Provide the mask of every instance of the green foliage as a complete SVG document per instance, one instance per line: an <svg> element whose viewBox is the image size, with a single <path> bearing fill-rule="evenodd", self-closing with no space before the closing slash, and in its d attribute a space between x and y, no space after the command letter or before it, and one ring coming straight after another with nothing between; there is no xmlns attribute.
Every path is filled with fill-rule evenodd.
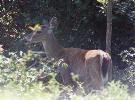
<svg viewBox="0 0 135 100"><path fill-rule="evenodd" d="M103 6L106 2L106 0L96 0L99 2L103 4Z"/></svg>
<svg viewBox="0 0 135 100"><path fill-rule="evenodd" d="M20 50L24 50L24 45L20 40L25 33L29 33L28 27L37 24L41 24L44 18L48 20L53 16L58 17L59 21L59 25L58 30L56 34L60 41L64 41L62 45L84 48L100 48L104 49L106 28L105 0L60 0L2 0L0 7L0 44L4 44L4 49L8 49L13 50L19 54L17 55L14 53L10 53L11 58L7 58L1 54L0 57L0 80L1 92L2 90L1 96L10 95L10 90L14 90L12 95L16 98L16 96L21 94L22 98L26 97L27 98L33 98L29 95L35 95L35 100L40 95L46 98L51 99L58 96L57 93L61 92L59 89L60 84L54 79L56 73L54 69L55 65L60 63L53 60L49 60L46 58L42 59L41 55L35 54L34 55L30 52L26 54L21 53ZM124 48L134 47L135 41L135 27L135 18L134 14L135 6L134 0L115 0L113 7L113 23L112 46L112 52L113 64L118 63L117 67L120 66L119 62L122 62L119 60L117 60L118 56L115 55L119 54L122 50L121 56L123 61L127 63L128 68L123 71L116 69L114 75L116 79L120 80L125 83L128 83L134 86L134 68L129 68L134 66L134 53L131 53L132 50L122 51L126 49ZM116 83L111 83L116 85L114 86L110 85L110 90L106 89L103 93L107 91L108 98L114 95L120 99L118 91L122 91L120 95L124 98L128 98L125 90ZM72 94L72 98L76 100L85 98L82 96L83 90L80 96ZM103 96L96 94L90 94L90 97L100 100ZM49 85L45 86L41 83L45 80L49 81ZM79 76L73 74L73 79L77 81ZM37 48L41 50L41 46L38 44ZM52 80L48 79L48 75L52 77ZM116 91L112 90L116 87ZM64 68L67 66L63 64ZM124 96L121 94L125 94L127 96ZM37 46L33 45L34 48ZM51 90L56 90L54 92Z"/></svg>
<svg viewBox="0 0 135 100"><path fill-rule="evenodd" d="M20 57L13 53L10 53L10 58L5 57L4 55L0 54L0 96L1 100L8 100L10 96L10 99L19 100L17 99L27 100L31 99L35 100L39 99L40 100L45 100L43 99L50 100L58 100L59 96L63 91L67 91L68 94L71 99L72 100L81 100L79 99L86 100L94 100L92 99L99 100L131 100L135 97L129 95L128 92L127 86L124 85L120 82L116 82L112 81L105 89L97 91L93 91L87 95L84 93L82 88L81 83L77 83L80 85L80 89L75 93L72 92L72 88L68 87L69 86L64 86L58 83L55 79L55 77L56 73L52 70L50 70L50 68L53 69L53 67L56 63L61 64L58 62L56 62L52 60L45 60L41 59L41 56L38 56L38 58L40 58L39 63L40 61L41 65L35 65L29 68L30 67L26 64L34 57L37 57L37 56L32 54L30 50L27 54L21 53L20 52ZM44 80L40 81L38 79L44 76L47 76L50 75L53 77L45 83L42 81ZM42 64L42 61L45 61L43 66Z"/></svg>
<svg viewBox="0 0 135 100"><path fill-rule="evenodd" d="M126 62L129 66L135 66L135 58L134 60L135 52L135 48L134 47L130 47L129 50L125 50L120 53L120 55L122 59L122 61Z"/></svg>
<svg viewBox="0 0 135 100"><path fill-rule="evenodd" d="M1 4L0 5L0 22L1 26L0 35L1 36L0 40L0 44L4 44L4 47L7 49L15 50L15 51L24 49L19 44L18 39L20 39L24 33L29 33L28 27L32 25L40 23L41 24L44 19L48 20L53 16L59 17L58 18L60 23L59 24L60 30L58 27L58 32L59 32L58 36L61 41L69 40L66 42L68 43L62 42L64 45L77 47L86 48L100 48L104 49L105 36L106 26L106 17L105 10L106 6L105 4L105 0L71 0L73 1L68 0L60 1L62 0L55 1L57 0L28 0L30 1L24 0L7 0L3 0ZM124 0L126 1L118 0L114 1L113 10L113 37L112 42L114 46L112 51L116 52L117 53L119 49L115 50L115 44L120 43L125 41L121 39L121 35L123 35L128 34L125 36L131 35L130 32L133 31L134 25L134 5L133 0ZM116 46L122 48L123 44L120 45L122 46ZM103 41L103 44L100 44L100 41ZM16 45L13 49L13 44ZM118 37L119 41L115 38Z"/></svg>
<svg viewBox="0 0 135 100"><path fill-rule="evenodd" d="M58 82L56 82L55 77L55 73L51 72L52 71L48 72L49 68L50 67L46 67L46 70L44 69L45 67L43 66L39 68L41 69L32 68L28 68L28 66L26 66L28 60L30 60L33 56L30 51L26 54L24 54L20 57L19 57L14 53L10 53L11 58L6 58L5 56L1 55L0 56L0 91L1 93L0 98L1 96L2 100L6 100L8 95L9 98L9 95L12 99L16 98L15 99L21 98L24 99L28 99L28 100L33 98L34 95L35 99L36 100L37 98L39 99L44 97L49 98L46 100L55 100L52 98L57 98L60 91L59 88ZM47 86L45 86L42 82L38 81L42 76L46 76L47 75L51 75L52 77L52 79L47 83L46 81ZM48 66L48 62L46 60L46 66Z"/></svg>
<svg viewBox="0 0 135 100"><path fill-rule="evenodd" d="M91 94L87 96L88 99L87 100L92 100L93 98L96 100L131 100L129 94L128 96L127 87L122 84L123 83L117 82L112 81L112 82L108 84L110 85L106 87L102 92L100 91L99 91L96 93L92 93L92 96ZM92 99L90 99L88 98L92 98Z"/></svg>

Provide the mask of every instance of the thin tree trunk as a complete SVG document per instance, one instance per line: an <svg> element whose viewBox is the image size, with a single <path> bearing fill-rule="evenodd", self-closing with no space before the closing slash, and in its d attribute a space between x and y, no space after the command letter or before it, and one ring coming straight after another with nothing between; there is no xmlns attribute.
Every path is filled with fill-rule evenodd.
<svg viewBox="0 0 135 100"><path fill-rule="evenodd" d="M107 51L110 55L111 53L111 43L112 29L112 6L113 0L108 0L107 7L107 24L106 37L106 53Z"/></svg>

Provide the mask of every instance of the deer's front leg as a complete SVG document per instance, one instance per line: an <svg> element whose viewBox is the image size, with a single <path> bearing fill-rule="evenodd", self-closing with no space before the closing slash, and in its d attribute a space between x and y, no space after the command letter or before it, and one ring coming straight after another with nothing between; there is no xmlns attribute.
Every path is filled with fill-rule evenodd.
<svg viewBox="0 0 135 100"><path fill-rule="evenodd" d="M64 85L68 85L72 84L71 70L69 66L67 67L60 67L62 66L58 67L58 72L59 72L57 76L57 80L62 84Z"/></svg>

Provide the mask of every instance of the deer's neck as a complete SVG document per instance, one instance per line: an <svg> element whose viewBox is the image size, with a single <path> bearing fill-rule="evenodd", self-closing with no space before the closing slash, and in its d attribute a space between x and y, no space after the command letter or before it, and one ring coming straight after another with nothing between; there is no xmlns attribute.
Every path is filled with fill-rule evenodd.
<svg viewBox="0 0 135 100"><path fill-rule="evenodd" d="M63 51L63 47L60 45L59 44L57 40L53 34L49 34L49 36L45 39L47 40L42 41L45 52L48 58L53 58L58 59L62 58L60 56Z"/></svg>

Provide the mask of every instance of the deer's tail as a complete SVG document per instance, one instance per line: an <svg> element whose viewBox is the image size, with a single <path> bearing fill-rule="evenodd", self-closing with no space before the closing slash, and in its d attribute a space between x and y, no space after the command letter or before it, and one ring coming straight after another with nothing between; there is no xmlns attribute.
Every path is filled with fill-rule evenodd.
<svg viewBox="0 0 135 100"><path fill-rule="evenodd" d="M103 52L101 56L101 72L102 76L101 74L103 82L105 85L107 82L112 80L112 61L110 55L107 53Z"/></svg>

